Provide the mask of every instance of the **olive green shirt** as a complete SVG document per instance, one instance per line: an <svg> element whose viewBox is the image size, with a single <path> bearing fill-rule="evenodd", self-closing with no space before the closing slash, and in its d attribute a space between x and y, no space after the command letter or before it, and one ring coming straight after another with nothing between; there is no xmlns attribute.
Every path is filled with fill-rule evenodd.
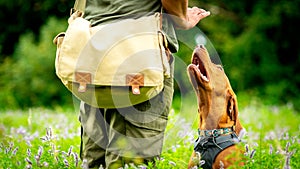
<svg viewBox="0 0 300 169"><path fill-rule="evenodd" d="M107 23L121 18L138 17L151 14L162 11L162 5L160 0L86 0L85 19L89 20L93 26L100 24ZM178 52L178 44L175 32L172 24L168 17L164 17L163 22L163 30L167 36L169 43L169 47L172 52Z"/></svg>

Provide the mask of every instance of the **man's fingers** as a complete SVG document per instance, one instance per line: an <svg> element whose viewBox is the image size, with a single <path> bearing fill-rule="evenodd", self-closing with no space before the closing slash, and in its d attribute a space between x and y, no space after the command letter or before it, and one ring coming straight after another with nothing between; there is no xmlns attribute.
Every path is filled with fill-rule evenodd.
<svg viewBox="0 0 300 169"><path fill-rule="evenodd" d="M207 12L203 12L199 14L203 16L201 17L206 17L210 15L210 12L209 11L205 11Z"/></svg>
<svg viewBox="0 0 300 169"><path fill-rule="evenodd" d="M201 8L195 7L191 7L193 8L188 8L188 11L192 13L202 13L207 12L207 11Z"/></svg>
<svg viewBox="0 0 300 169"><path fill-rule="evenodd" d="M205 10L200 8L199 10L202 12L208 12Z"/></svg>
<svg viewBox="0 0 300 169"><path fill-rule="evenodd" d="M177 26L177 28L184 29L188 29L192 28L197 25L198 22L202 19L210 15L210 12L200 8L196 7L191 7L193 8L188 8L186 13L187 17L186 20L181 20Z"/></svg>
<svg viewBox="0 0 300 169"><path fill-rule="evenodd" d="M187 15L190 17L199 17L199 19L201 19L210 15L210 12L203 9L201 9L197 7L192 7L194 8L188 8Z"/></svg>

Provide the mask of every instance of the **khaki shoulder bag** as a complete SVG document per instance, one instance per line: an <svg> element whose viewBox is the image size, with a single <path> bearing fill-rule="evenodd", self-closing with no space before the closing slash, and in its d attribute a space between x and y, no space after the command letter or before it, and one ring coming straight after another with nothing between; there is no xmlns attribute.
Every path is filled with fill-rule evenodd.
<svg viewBox="0 0 300 169"><path fill-rule="evenodd" d="M160 93L163 88L163 82L165 77L170 76L170 70L168 60L168 53L166 49L167 42L165 37L161 30L161 13L156 13L153 15L142 17L135 19L126 19L111 23L92 27L89 21L85 20L83 17L85 6L85 0L76 0L74 7L75 11L70 17L68 21L69 25L66 31L59 34L54 38L54 42L57 46L55 66L57 76L67 88L79 99L95 107L108 108L117 108L131 106L148 100Z"/></svg>

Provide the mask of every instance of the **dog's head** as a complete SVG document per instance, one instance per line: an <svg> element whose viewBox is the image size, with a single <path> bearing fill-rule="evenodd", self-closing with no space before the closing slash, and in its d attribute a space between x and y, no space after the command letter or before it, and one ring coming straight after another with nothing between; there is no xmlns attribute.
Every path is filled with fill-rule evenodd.
<svg viewBox="0 0 300 169"><path fill-rule="evenodd" d="M211 60L208 52L204 45L198 45L195 49L193 53L191 63L187 68L190 81L198 97L198 105L200 116L201 128L208 129L221 128L230 127L236 122L238 114L237 101L236 96L234 92L231 87L229 80L226 75L222 66L220 65L214 64Z"/></svg>
<svg viewBox="0 0 300 169"><path fill-rule="evenodd" d="M212 92L214 89L214 92L222 92L227 89L231 88L227 77L221 65L214 64L211 60L208 52L204 45L198 45L194 50L191 61L192 63L188 66L188 70L190 79L193 86L196 91L200 90L199 87L203 90Z"/></svg>

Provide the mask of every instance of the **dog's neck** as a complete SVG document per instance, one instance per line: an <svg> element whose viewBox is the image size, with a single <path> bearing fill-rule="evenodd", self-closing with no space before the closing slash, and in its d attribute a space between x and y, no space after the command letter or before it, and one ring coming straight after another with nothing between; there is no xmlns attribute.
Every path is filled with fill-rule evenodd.
<svg viewBox="0 0 300 169"><path fill-rule="evenodd" d="M220 109L220 104L218 104L214 103L218 100L215 100L213 95L211 94L213 93L201 92L201 89L200 92L198 95L198 109L200 121L199 125L199 129L204 130L210 130L219 128L219 124L218 123L220 118L223 113L221 107Z"/></svg>
<svg viewBox="0 0 300 169"><path fill-rule="evenodd" d="M218 93L210 91L210 92L202 90L198 90L198 101L199 123L199 129L202 130L210 130L223 128L227 128L235 126L236 130L236 132L238 135L241 129L239 119L234 118L232 113L235 113L232 111L237 111L237 107L233 108L228 107L230 106L228 100L226 93ZM236 99L234 94L234 99Z"/></svg>

